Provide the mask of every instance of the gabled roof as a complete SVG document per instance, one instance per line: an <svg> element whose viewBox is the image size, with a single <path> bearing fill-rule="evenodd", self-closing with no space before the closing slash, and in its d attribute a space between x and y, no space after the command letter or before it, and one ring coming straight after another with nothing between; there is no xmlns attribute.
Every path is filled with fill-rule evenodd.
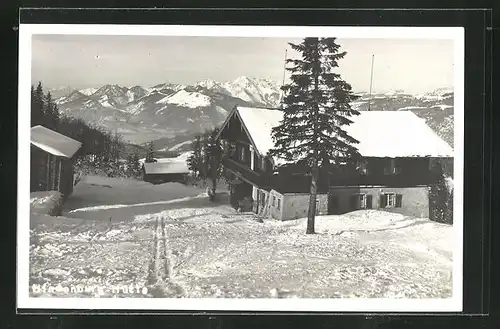
<svg viewBox="0 0 500 329"><path fill-rule="evenodd" d="M40 125L31 128L31 144L51 154L68 158L71 158L78 150L82 145L82 143L45 127Z"/></svg>
<svg viewBox="0 0 500 329"><path fill-rule="evenodd" d="M259 154L264 155L272 148L274 144L272 138L272 128L278 125L283 118L283 114L281 110L268 108L258 108L235 106L231 112L228 115L220 130L217 139L220 136L230 120L234 116L238 117L249 138L255 149Z"/></svg>
<svg viewBox="0 0 500 329"><path fill-rule="evenodd" d="M148 163L143 163L146 174L170 174L189 173L190 171L185 161L180 161L167 161Z"/></svg>
<svg viewBox="0 0 500 329"><path fill-rule="evenodd" d="M453 149L431 129L423 120L410 111L362 111L359 115L350 117L352 124L344 127L348 134L360 142L356 146L363 157L453 157ZM231 115L238 115L254 147L261 154L266 154L274 145L272 138L272 128L278 125L283 117L283 112L279 110L243 107L237 106L226 120L229 120Z"/></svg>
<svg viewBox="0 0 500 329"><path fill-rule="evenodd" d="M245 126L254 144L254 146L260 154L266 154L270 149L274 147L274 143L272 139L272 128L279 125L283 117L283 113L282 110L261 108L237 107L237 112Z"/></svg>

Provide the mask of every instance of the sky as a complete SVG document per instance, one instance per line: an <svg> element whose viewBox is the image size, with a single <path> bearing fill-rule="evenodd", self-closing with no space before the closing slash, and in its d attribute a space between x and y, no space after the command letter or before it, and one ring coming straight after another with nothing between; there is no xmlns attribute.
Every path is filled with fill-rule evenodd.
<svg viewBox="0 0 500 329"><path fill-rule="evenodd" d="M147 87L166 82L170 82L189 85L205 79L212 79L220 82L231 81L241 76L271 79L281 84L283 79L285 50L288 58L297 58L298 54L288 46L288 42L298 43L300 39L233 37L134 36L90 35L32 35L32 83L40 81L48 88L67 86L77 89L113 84L128 86L139 85ZM373 76L373 92L382 92L397 90L414 93L428 92L442 87L453 88L453 41L425 39L339 39L338 42L347 55L339 61L338 73L358 92L369 90L372 55L374 55Z"/></svg>

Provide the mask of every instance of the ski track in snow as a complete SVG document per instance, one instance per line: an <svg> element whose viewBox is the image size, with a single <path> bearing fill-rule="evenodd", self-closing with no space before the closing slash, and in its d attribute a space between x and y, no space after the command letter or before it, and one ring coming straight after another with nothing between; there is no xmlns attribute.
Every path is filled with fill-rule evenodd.
<svg viewBox="0 0 500 329"><path fill-rule="evenodd" d="M147 287L149 297L230 297L241 298L262 297L266 298L321 297L339 298L346 297L427 298L451 296L451 226L377 211L361 211L339 216L317 216L316 235L305 235L306 219L283 222L268 220L258 224L253 213L236 213L227 203L227 194L221 194L221 203L211 203L201 189L174 184L155 186L143 182L93 177L86 177L77 186L65 206L62 218L33 213L30 249L30 284L72 284L99 285L110 289L101 296L145 297L140 293L109 293L111 287L118 284L135 284ZM40 204L45 196L39 196L31 200ZM74 293L78 296L98 296L91 293Z"/></svg>

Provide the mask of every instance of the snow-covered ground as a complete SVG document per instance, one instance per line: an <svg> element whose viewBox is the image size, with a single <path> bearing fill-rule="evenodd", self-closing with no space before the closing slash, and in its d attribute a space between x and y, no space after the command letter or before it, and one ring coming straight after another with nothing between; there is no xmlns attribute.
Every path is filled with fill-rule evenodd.
<svg viewBox="0 0 500 329"><path fill-rule="evenodd" d="M55 191L42 191L38 192L30 192L30 213L45 214L49 215L58 211L62 203L62 193Z"/></svg>
<svg viewBox="0 0 500 329"><path fill-rule="evenodd" d="M76 187L73 195L68 199L61 217L31 214L30 284L69 287L80 286L88 288L87 292L38 292L33 295L93 296L95 291L87 287L98 287L100 296L144 297L143 293L157 297L232 297L239 298L262 297L393 297L426 298L451 296L452 250L452 226L373 210L355 212L345 215L317 217L315 235L305 235L306 219L283 222L267 220L260 224L252 213L236 213L227 203L227 192L221 191L218 203L211 203L201 189L175 184L152 185L143 182L95 177L85 177ZM115 288L131 284L139 286L139 291L125 293Z"/></svg>

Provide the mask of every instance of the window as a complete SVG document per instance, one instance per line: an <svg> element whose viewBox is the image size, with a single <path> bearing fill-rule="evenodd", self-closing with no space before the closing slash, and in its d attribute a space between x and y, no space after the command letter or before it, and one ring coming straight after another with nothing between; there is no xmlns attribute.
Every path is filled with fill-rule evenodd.
<svg viewBox="0 0 500 329"><path fill-rule="evenodd" d="M380 202L380 207L383 208L401 208L402 206L402 196L401 194L389 193L385 193L381 195Z"/></svg>
<svg viewBox="0 0 500 329"><path fill-rule="evenodd" d="M245 161L246 159L246 151L244 147L241 147L240 152L240 159L241 161Z"/></svg>
<svg viewBox="0 0 500 329"><path fill-rule="evenodd" d="M386 202L386 207L391 208L395 206L395 194L391 193L392 194L386 194L387 201Z"/></svg>
<svg viewBox="0 0 500 329"><path fill-rule="evenodd" d="M395 203L395 207L397 208L401 208L402 206L402 195L400 194L396 194Z"/></svg>
<svg viewBox="0 0 500 329"><path fill-rule="evenodd" d="M265 204L266 198L266 194L264 192L260 191L259 190L260 195L261 205L264 206Z"/></svg>
<svg viewBox="0 0 500 329"><path fill-rule="evenodd" d="M368 174L367 165L367 161L365 160L358 160L356 163L356 170L362 174Z"/></svg>
<svg viewBox="0 0 500 329"><path fill-rule="evenodd" d="M399 166L397 165L396 160L397 159L391 158L388 162L386 166L384 168L384 174L386 175L390 175L399 174L401 170Z"/></svg>
<svg viewBox="0 0 500 329"><path fill-rule="evenodd" d="M261 157L260 160L260 169L263 171L267 170L266 169L266 157Z"/></svg>
<svg viewBox="0 0 500 329"><path fill-rule="evenodd" d="M353 194L351 198L351 208L354 209L363 209L367 208L367 198L366 194Z"/></svg>
<svg viewBox="0 0 500 329"><path fill-rule="evenodd" d="M272 206L274 207L276 202L276 198L277 197L273 196L272 201Z"/></svg>
<svg viewBox="0 0 500 329"><path fill-rule="evenodd" d="M280 210L281 199L278 198L277 201L277 210Z"/></svg>
<svg viewBox="0 0 500 329"><path fill-rule="evenodd" d="M365 207L367 209L372 209L372 195L368 194L367 196L366 194L366 198Z"/></svg>

